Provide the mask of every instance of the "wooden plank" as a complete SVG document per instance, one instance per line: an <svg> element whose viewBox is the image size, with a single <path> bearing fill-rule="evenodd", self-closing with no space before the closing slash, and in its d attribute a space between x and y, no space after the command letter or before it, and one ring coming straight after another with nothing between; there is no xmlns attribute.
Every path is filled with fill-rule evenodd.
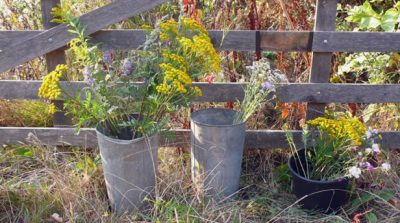
<svg viewBox="0 0 400 223"><path fill-rule="evenodd" d="M41 55L48 53L64 46L75 36L67 31L70 29L64 25L58 25L58 26L27 39L22 42L18 42L7 47L0 52L0 72L7 70ZM152 8L166 1L167 0L149 0L145 1L139 0L118 0L99 8L80 17L80 21L86 26L86 33L91 34L104 28L147 10Z"/></svg>
<svg viewBox="0 0 400 223"><path fill-rule="evenodd" d="M0 127L0 144L16 144L21 142L30 143L39 143L52 146L59 145L79 146L92 147L97 147L97 140L95 130L87 128L81 129L80 135L76 135L73 128L33 128L11 127ZM287 144L285 138L284 132L276 130L253 130L247 131L246 142L246 148L266 148L270 149L275 148L286 148ZM190 130L184 129L179 129L171 131L176 135L174 137L162 138L161 145L166 146L175 146L186 147L190 145ZM300 142L301 138L301 131L293 131L296 141Z"/></svg>
<svg viewBox="0 0 400 223"><path fill-rule="evenodd" d="M312 32L302 31L296 31L292 32L284 31L260 31L260 49L264 51L311 51L312 45Z"/></svg>
<svg viewBox="0 0 400 223"><path fill-rule="evenodd" d="M336 28L336 16L337 6L338 0L317 0L315 22L314 31L334 31ZM325 83L329 82L331 71L331 67L332 53L321 53L317 52L312 54L312 63L311 72L309 80L310 83ZM325 105L318 103L312 103L308 105L306 119L310 120L320 116L323 116L324 114Z"/></svg>
<svg viewBox="0 0 400 223"><path fill-rule="evenodd" d="M278 100L282 102L299 102L322 103L400 103L400 85L396 84L371 85L367 84L340 84L318 83L294 83L290 84L280 84L277 91ZM194 83L194 85L203 89L203 96L195 99L194 102L222 102L239 100L243 99L245 83L215 83L211 84L205 83ZM39 99L37 95L38 90L42 81L20 81L2 80L0 83L0 98L5 99ZM73 95L77 91L86 85L82 82L62 82L62 88L66 90L68 94Z"/></svg>
<svg viewBox="0 0 400 223"><path fill-rule="evenodd" d="M91 147L97 147L97 140L95 130L89 128L81 129L80 135L76 135L73 128L32 128L10 127L0 127L0 144L34 143L39 143L52 146L61 145ZM247 130L246 135L245 148L251 148L264 149L289 148L285 136L285 132L281 130ZM190 144L190 130L178 129L172 131L176 136L172 138L162 138L161 145L166 146L173 146L188 147ZM400 132L388 131L390 132L379 132L382 136L382 147L386 149L400 149ZM301 131L289 131L293 134L295 142L298 148L302 148L303 146L301 140Z"/></svg>
<svg viewBox="0 0 400 223"><path fill-rule="evenodd" d="M230 31L223 41L222 40L224 31L210 30L210 36L217 50L255 51L253 50L258 47L262 50L267 51L279 51L334 52L396 52L400 51L400 33L374 32L344 32L322 31L310 32L304 31ZM143 30L102 30L92 34L91 42L101 45L102 50L118 50L137 49L140 45L144 43L145 34ZM16 42L21 42L43 32L44 31L0 31L0 49ZM254 42L257 32L260 32L260 44L259 46Z"/></svg>
<svg viewBox="0 0 400 223"><path fill-rule="evenodd" d="M314 35L313 51L316 52L400 52L400 33L371 32L315 32Z"/></svg>
<svg viewBox="0 0 400 223"><path fill-rule="evenodd" d="M220 50L224 50L247 51L255 51L257 50L256 39L257 31L246 30L236 31L222 31L210 30L209 33L213 43L216 49Z"/></svg>
<svg viewBox="0 0 400 223"><path fill-rule="evenodd" d="M310 83L308 84L296 84L282 85L278 90L278 100L285 102L298 102L321 103L329 103L333 102L338 103L396 103L400 102L400 85L396 84L371 85L367 84L340 84L318 83Z"/></svg>
<svg viewBox="0 0 400 223"><path fill-rule="evenodd" d="M400 33L376 32L344 32L322 31L311 32L301 31L259 31L260 35L260 46L249 42L254 41L257 31L230 31L222 42L223 31L210 30L210 36L217 50L225 50L254 51L254 47L260 47L261 50L268 51L279 51L334 52L396 52L400 51ZM143 30L102 30L92 34L91 41L100 45L102 50L118 50L137 49L140 45L144 43L145 34ZM44 31L0 31L0 49L16 42L21 42L43 32ZM244 37L243 39L238 37Z"/></svg>
<svg viewBox="0 0 400 223"><path fill-rule="evenodd" d="M50 29L58 25L50 21L53 19L51 12L54 7L61 4L60 0L41 0L42 21L45 29ZM72 119L66 115L66 111L64 110L64 106L63 101L55 100L51 102L56 106L57 110L53 115L53 122L54 126L60 127L67 126L72 126ZM65 53L63 49L57 49L57 50L50 52L45 55L46 61L47 71L48 73L55 70L56 66L60 64L66 64Z"/></svg>
<svg viewBox="0 0 400 223"><path fill-rule="evenodd" d="M145 40L145 32L142 30L101 30L91 35L92 37L91 42L99 45L102 50L134 50L141 46ZM209 30L210 37L217 50L255 51L257 46L256 43L256 35L257 31L244 30L240 31L231 31ZM43 33L45 31L0 31L0 49L16 42L22 42L36 35ZM291 36L290 32L288 32L287 36ZM270 33L274 36L274 31ZM273 47L279 48L279 45Z"/></svg>
<svg viewBox="0 0 400 223"><path fill-rule="evenodd" d="M0 50L4 50L4 48L16 43L17 42L22 42L33 37L34 36L44 31L39 30L37 31L0 31Z"/></svg>
<svg viewBox="0 0 400 223"><path fill-rule="evenodd" d="M244 85L237 83L217 83L213 84L203 83L194 83L194 86L197 86L201 88L203 92L203 96L196 99L195 102L219 102L234 101L237 99L241 100L244 94L243 89ZM4 80L0 80L0 99L30 99L32 100L39 99L38 94L38 90L42 82L43 81L26 81ZM74 95L76 91L86 86L84 82L61 82L63 89L70 95Z"/></svg>
<svg viewBox="0 0 400 223"><path fill-rule="evenodd" d="M117 49L119 50L136 49L144 43L145 39L145 32L142 30L103 30L93 34L93 42L100 45L101 49L106 50L110 50ZM213 43L217 50L226 50L249 51L255 51L257 46L256 45L256 31L225 31L209 30L210 37Z"/></svg>

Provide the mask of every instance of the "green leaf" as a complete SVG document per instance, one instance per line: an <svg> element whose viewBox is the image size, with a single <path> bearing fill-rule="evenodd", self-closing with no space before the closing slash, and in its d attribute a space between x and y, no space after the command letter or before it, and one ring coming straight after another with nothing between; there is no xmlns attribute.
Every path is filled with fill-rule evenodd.
<svg viewBox="0 0 400 223"><path fill-rule="evenodd" d="M381 25L381 21L378 19L374 17L369 17L369 16L367 17L362 17L360 21L360 28L367 29L375 29Z"/></svg>
<svg viewBox="0 0 400 223"><path fill-rule="evenodd" d="M370 212L366 214L365 217L367 219L368 223L376 223L378 222L378 218L377 217L374 213Z"/></svg>
<svg viewBox="0 0 400 223"><path fill-rule="evenodd" d="M399 11L397 9L393 8L386 11L386 12L381 19L381 26L385 32L393 32L395 29L395 27L398 22L399 15Z"/></svg>
<svg viewBox="0 0 400 223"><path fill-rule="evenodd" d="M386 201L388 201L393 198L396 193L396 191L394 190L389 189L385 190L379 193L378 196Z"/></svg>
<svg viewBox="0 0 400 223"><path fill-rule="evenodd" d="M31 149L23 147L18 148L15 152L15 155L23 156L28 157L32 157L33 155L33 153Z"/></svg>
<svg viewBox="0 0 400 223"><path fill-rule="evenodd" d="M366 2L361 6L357 6L348 11L349 16L345 19L348 20L346 21L359 23L360 28L363 29L374 29L380 26L381 24L380 17L381 17L372 7L368 1L364 1Z"/></svg>
<svg viewBox="0 0 400 223"><path fill-rule="evenodd" d="M364 11L367 15L375 17L379 17L379 14L376 12L375 11L372 7L368 0L366 0L362 6L363 13Z"/></svg>

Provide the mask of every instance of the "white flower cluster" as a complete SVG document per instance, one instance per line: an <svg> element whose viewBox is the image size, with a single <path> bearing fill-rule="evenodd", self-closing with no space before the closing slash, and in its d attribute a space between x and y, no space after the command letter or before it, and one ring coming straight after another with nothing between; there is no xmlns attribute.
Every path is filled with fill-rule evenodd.
<svg viewBox="0 0 400 223"><path fill-rule="evenodd" d="M258 61L254 61L252 66L248 66L246 67L251 75L257 75L259 79L263 82L276 83L287 83L289 82L285 74L284 74L279 70L271 68L270 62L267 58L263 58Z"/></svg>
<svg viewBox="0 0 400 223"><path fill-rule="evenodd" d="M360 177L362 172L361 173L361 169L355 166L353 166L349 168L349 175L357 179Z"/></svg>

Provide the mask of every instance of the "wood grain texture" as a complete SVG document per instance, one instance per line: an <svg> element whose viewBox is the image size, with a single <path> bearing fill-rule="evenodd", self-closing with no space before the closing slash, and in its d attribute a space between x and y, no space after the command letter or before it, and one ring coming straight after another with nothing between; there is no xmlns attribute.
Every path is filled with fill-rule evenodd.
<svg viewBox="0 0 400 223"><path fill-rule="evenodd" d="M10 127L0 127L0 144L17 144L21 142L28 143L40 143L44 145L63 145L74 146L97 147L97 139L95 130L87 128L81 130L79 136L75 133L73 128L32 128ZM285 148L288 146L286 142L284 132L276 130L252 130L246 132L246 148L265 148L269 149L276 148ZM178 146L183 147L188 147L190 144L190 130L178 129L176 130L172 130L172 137L162 137L160 145L174 147ZM297 131L292 131L296 140L301 148L301 132Z"/></svg>
<svg viewBox="0 0 400 223"><path fill-rule="evenodd" d="M400 52L400 33L371 32L315 32L314 34L313 51L316 52Z"/></svg>
<svg viewBox="0 0 400 223"><path fill-rule="evenodd" d="M257 46L260 50L269 51L284 51L327 52L400 52L400 33L374 32L344 32L322 31L311 32L303 31L259 31L260 38L259 45L253 42L258 31L230 31L223 41L224 31L210 30L210 36L217 50L253 51ZM100 48L104 50L132 50L136 49L144 43L145 34L143 30L101 30L91 35L93 43L99 44ZM0 31L0 50L16 42L21 42L43 32L44 31Z"/></svg>
<svg viewBox="0 0 400 223"><path fill-rule="evenodd" d="M278 86L277 92L278 100L282 102L299 102L322 103L400 103L400 85L394 84L373 85L365 84L340 84L318 83L293 83L291 84L282 84ZM200 87L203 92L203 96L195 99L194 102L224 102L228 101L243 100L245 83L216 83L212 84L204 83L194 83L194 86ZM0 98L5 99L39 99L37 93L42 81L16 81L4 80L0 82ZM70 95L74 95L74 93L86 86L83 82L62 82L62 88L66 90Z"/></svg>
<svg viewBox="0 0 400 223"><path fill-rule="evenodd" d="M4 50L7 47L11 45L15 44L19 42L22 42L33 37L34 36L43 32L44 31L0 31L0 50Z"/></svg>
<svg viewBox="0 0 400 223"><path fill-rule="evenodd" d="M263 50L296 51L311 51L312 32L286 31L262 31L240 30L231 31L209 30L210 37L215 47L218 51L228 50L243 51L254 51L257 49ZM98 44L102 50L134 50L141 46L145 40L145 32L142 30L101 30L91 35L92 37L92 43ZM22 42L44 32L45 31L0 31L0 49L17 42ZM257 32L259 34L260 38L259 42L256 41Z"/></svg>
<svg viewBox="0 0 400 223"><path fill-rule="evenodd" d="M336 18L337 6L338 0L317 0L316 10L314 31L334 31L336 28ZM312 60L311 71L309 81L311 83L328 83L331 74L332 58L332 53L324 53L314 52L312 55ZM307 108L306 120L310 120L324 115L325 105L318 103L310 103ZM313 46L315 40L313 38Z"/></svg>
<svg viewBox="0 0 400 223"><path fill-rule="evenodd" d="M260 49L266 51L311 51L312 45L312 32L300 31L291 32L285 31L260 31Z"/></svg>
<svg viewBox="0 0 400 223"><path fill-rule="evenodd" d="M72 33L68 32L69 28L64 25L58 25L58 26L26 39L22 42L17 42L4 48L0 54L0 72L7 70L32 59L33 59L39 55L42 55L65 46L74 36ZM86 26L86 34L91 34L116 23L154 7L166 1L167 0L148 0L144 1L140 0L119 0L94 10L80 17L80 22Z"/></svg>
<svg viewBox="0 0 400 223"><path fill-rule="evenodd" d="M121 50L136 49L141 46L144 42L146 37L144 30L103 30L93 34L93 42L98 44L104 50L110 50L117 49ZM217 50L226 50L249 51L256 51L256 31L223 31L209 30L210 37L214 45Z"/></svg>
<svg viewBox="0 0 400 223"><path fill-rule="evenodd" d="M332 103L330 102L339 103L393 103L400 102L400 85L396 84L371 85L367 84L340 84L318 83L310 83L308 84L296 84L282 85L278 90L278 100L285 102L298 102L321 103Z"/></svg>
<svg viewBox="0 0 400 223"><path fill-rule="evenodd" d="M94 148L97 147L97 141L95 129L81 129L80 135L76 135L73 128L31 128L9 127L0 127L0 144L36 143L53 146L57 145L90 147ZM280 130L248 130L246 133L245 147L251 149L276 149L278 148L287 149L288 147L284 131ZM176 129L178 130L172 130L175 136L171 138L162 137L160 145L174 147L178 146L183 147L190 147L190 130ZM400 132L381 132L382 138L382 147L386 149L400 149ZM289 131L293 134L296 145L299 149L303 147L301 140L301 131Z"/></svg>

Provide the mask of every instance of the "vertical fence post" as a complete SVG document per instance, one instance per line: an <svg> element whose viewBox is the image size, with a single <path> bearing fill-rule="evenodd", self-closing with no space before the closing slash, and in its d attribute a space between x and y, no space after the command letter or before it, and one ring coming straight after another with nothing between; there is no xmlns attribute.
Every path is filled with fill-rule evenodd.
<svg viewBox="0 0 400 223"><path fill-rule="evenodd" d="M51 13L52 8L56 7L60 2L60 0L41 0L42 17L44 29L49 29L57 25L50 21L54 18ZM47 68L47 71L50 72L55 69L58 64L66 64L65 53L63 49L58 49L45 55ZM65 115L65 113L63 110L63 101L55 100L53 102L57 108L58 111L53 115L53 122L54 126L61 127L67 127L72 125L71 118ZM48 41L52 41L50 38Z"/></svg>
<svg viewBox="0 0 400 223"><path fill-rule="evenodd" d="M336 18L337 6L338 0L317 0L316 13L315 20L314 31L336 31ZM331 74L332 64L332 53L320 53L314 52L312 55L312 63L311 72L309 80L310 83L328 83ZM306 119L310 120L324 115L325 104L315 103L309 103L307 109L307 115ZM322 41L328 41L327 39Z"/></svg>

